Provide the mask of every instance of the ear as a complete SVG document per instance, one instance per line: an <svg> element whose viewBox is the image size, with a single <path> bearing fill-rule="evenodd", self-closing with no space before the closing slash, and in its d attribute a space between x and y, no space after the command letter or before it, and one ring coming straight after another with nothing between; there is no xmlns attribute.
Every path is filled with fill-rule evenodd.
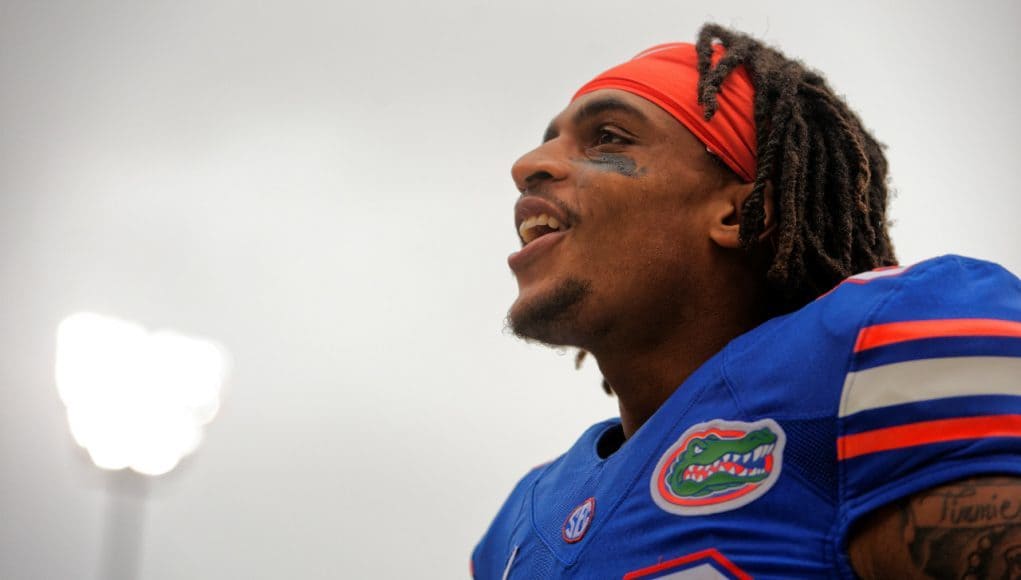
<svg viewBox="0 0 1021 580"><path fill-rule="evenodd" d="M744 204L750 196L754 187L754 183L731 183L717 193L712 220L709 231L710 239L720 247L730 249L737 249L741 248L740 237L740 226L744 212ZM762 192L763 201L762 206L764 215L762 232L758 234L756 242L764 241L772 235L776 228L775 207L772 181L767 181Z"/></svg>

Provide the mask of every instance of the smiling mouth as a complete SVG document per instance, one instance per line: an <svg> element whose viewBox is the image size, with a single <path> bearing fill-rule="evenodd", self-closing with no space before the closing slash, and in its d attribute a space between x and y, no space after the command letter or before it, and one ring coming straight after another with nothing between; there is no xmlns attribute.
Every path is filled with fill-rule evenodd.
<svg viewBox="0 0 1021 580"><path fill-rule="evenodd" d="M567 227L556 218L544 213L524 219L518 228L518 232L521 239L523 247L537 239L545 235L561 231L566 231Z"/></svg>

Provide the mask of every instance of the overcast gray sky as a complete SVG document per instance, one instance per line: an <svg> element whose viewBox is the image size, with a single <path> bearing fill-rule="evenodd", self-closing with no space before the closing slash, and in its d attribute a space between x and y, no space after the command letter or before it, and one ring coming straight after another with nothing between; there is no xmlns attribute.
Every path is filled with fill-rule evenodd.
<svg viewBox="0 0 1021 580"><path fill-rule="evenodd" d="M513 249L511 161L538 143L542 130L582 82L653 44L693 39L700 24L709 19L753 33L823 71L887 146L895 189L893 236L903 263L951 251L991 259L1021 272L1017 175L1021 125L1017 111L1020 8L1013 2L662 2L320 2L0 0L0 347L0 577L14 579L98 579L111 498L105 480L72 441L53 379L55 328L65 316L85 309L218 340L231 350L233 369L225 402L198 452L149 487L141 513L140 578L159 580L385 577L448 578L467 575L468 553L519 476L566 449L589 424L615 414L615 402L601 393L594 364L576 373L570 355L513 340L502 321L516 290L504 259Z"/></svg>

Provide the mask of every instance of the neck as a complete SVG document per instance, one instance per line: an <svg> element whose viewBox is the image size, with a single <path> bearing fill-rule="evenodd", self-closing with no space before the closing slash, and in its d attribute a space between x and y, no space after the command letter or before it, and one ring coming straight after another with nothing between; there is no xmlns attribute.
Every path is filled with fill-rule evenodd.
<svg viewBox="0 0 1021 580"><path fill-rule="evenodd" d="M659 331L654 334L646 331L601 342L599 346L589 350L596 360L603 375L618 398L624 436L630 438L660 407L691 374L733 339L763 322L765 318L755 301L734 300L729 304L712 304L702 308L697 319L675 320L670 323L660 322L654 326Z"/></svg>

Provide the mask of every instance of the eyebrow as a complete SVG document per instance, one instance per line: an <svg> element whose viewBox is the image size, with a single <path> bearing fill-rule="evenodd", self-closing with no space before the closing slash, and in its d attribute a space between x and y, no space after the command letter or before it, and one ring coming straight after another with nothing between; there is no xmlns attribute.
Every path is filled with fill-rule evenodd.
<svg viewBox="0 0 1021 580"><path fill-rule="evenodd" d="M629 103L614 97L605 97L588 102L573 115L571 121L572 125L578 125L602 113L614 111L631 115L644 122L648 120L645 114ZM554 139L560 134L555 120L550 123L543 136L543 142Z"/></svg>

